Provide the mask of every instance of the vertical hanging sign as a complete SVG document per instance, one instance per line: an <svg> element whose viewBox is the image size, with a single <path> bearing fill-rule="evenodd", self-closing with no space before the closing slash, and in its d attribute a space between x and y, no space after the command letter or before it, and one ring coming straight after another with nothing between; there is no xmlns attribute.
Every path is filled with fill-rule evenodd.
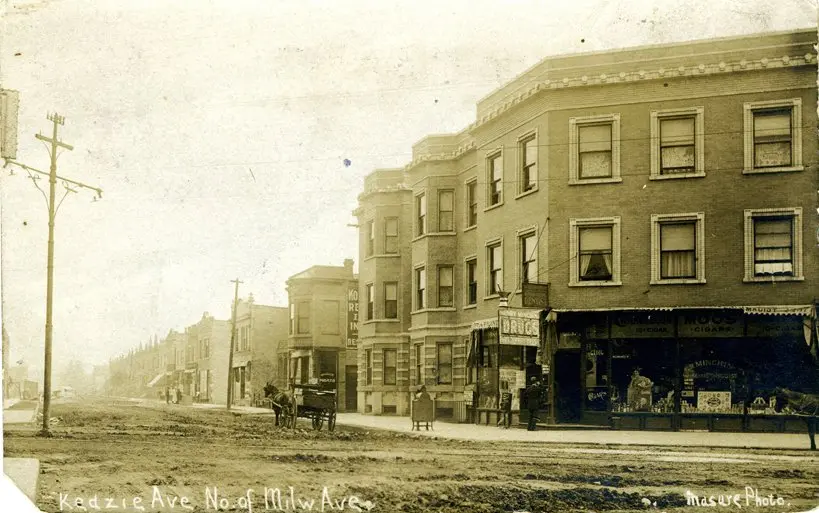
<svg viewBox="0 0 819 513"><path fill-rule="evenodd" d="M353 284L348 287L347 294L347 317L346 340L346 347L351 348L357 347L358 337L359 292L356 284Z"/></svg>

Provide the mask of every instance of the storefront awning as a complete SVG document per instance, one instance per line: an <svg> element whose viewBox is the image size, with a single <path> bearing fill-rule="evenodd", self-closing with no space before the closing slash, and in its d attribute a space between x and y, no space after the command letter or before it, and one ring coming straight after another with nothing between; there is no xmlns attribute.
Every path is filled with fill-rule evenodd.
<svg viewBox="0 0 819 513"><path fill-rule="evenodd" d="M498 318L491 318L489 319L479 320L472 323L471 328L473 330L477 330L493 328L498 328Z"/></svg>
<svg viewBox="0 0 819 513"><path fill-rule="evenodd" d="M590 312L643 311L663 311L686 310L742 310L744 314L753 315L790 315L813 316L815 314L811 305L772 305L750 306L741 306L726 305L722 306L688 306L666 307L625 307L603 308L554 309L553 312L560 313Z"/></svg>
<svg viewBox="0 0 819 513"><path fill-rule="evenodd" d="M152 387L156 385L165 375L164 373L161 373L157 375L148 383L148 387Z"/></svg>
<svg viewBox="0 0 819 513"><path fill-rule="evenodd" d="M791 315L810 316L814 315L813 308L809 305L769 305L765 306L748 306L742 307L745 314L754 315Z"/></svg>

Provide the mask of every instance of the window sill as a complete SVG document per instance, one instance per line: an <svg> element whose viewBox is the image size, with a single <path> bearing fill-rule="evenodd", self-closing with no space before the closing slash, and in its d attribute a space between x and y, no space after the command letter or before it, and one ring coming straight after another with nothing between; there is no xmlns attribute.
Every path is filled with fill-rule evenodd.
<svg viewBox="0 0 819 513"><path fill-rule="evenodd" d="M466 232L474 230L477 228L477 224L470 226L463 229L463 232Z"/></svg>
<svg viewBox="0 0 819 513"><path fill-rule="evenodd" d="M396 253L386 253L384 254L378 254L369 256L362 259L362 262L366 262L372 260L383 258L400 258L400 254Z"/></svg>
<svg viewBox="0 0 819 513"><path fill-rule="evenodd" d="M611 178L605 178L583 179L570 179L569 185L583 185L594 184L617 183L621 183L623 178L617 177Z"/></svg>
<svg viewBox="0 0 819 513"><path fill-rule="evenodd" d="M516 196L515 197L516 200L524 197L529 196L537 192L538 192L539 188L535 187L531 189L520 193Z"/></svg>
<svg viewBox="0 0 819 513"><path fill-rule="evenodd" d="M383 319L373 319L365 321L362 322L362 325L376 324L381 323L396 323L400 322L400 320L396 318L395 319L389 318L385 318Z"/></svg>
<svg viewBox="0 0 819 513"><path fill-rule="evenodd" d="M427 234L427 235L431 237L438 236L456 236L458 232L454 231L447 231L445 232L431 232Z"/></svg>
<svg viewBox="0 0 819 513"><path fill-rule="evenodd" d="M746 277L742 280L746 283L768 283L791 282L800 282L805 280L804 276L778 276L773 275L769 276L758 276Z"/></svg>
<svg viewBox="0 0 819 513"><path fill-rule="evenodd" d="M744 169L742 173L746 175L753 174L762 174L777 173L798 172L804 170L804 166L781 166L783 167L760 168L752 168Z"/></svg>
<svg viewBox="0 0 819 513"><path fill-rule="evenodd" d="M483 299L484 301L489 300L496 299L500 297L499 294L495 293L496 294L491 294L487 296L483 297Z"/></svg>
<svg viewBox="0 0 819 513"><path fill-rule="evenodd" d="M667 279L651 280L649 285L680 285L703 284L707 283L705 279L691 278L685 278L683 279Z"/></svg>
<svg viewBox="0 0 819 513"><path fill-rule="evenodd" d="M421 240L426 238L429 234L427 233L419 235L418 235L414 237L411 241L413 243Z"/></svg>
<svg viewBox="0 0 819 513"><path fill-rule="evenodd" d="M417 310L411 312L412 315L430 312L455 312L458 310L454 307L436 307L434 308L425 308Z"/></svg>
<svg viewBox="0 0 819 513"><path fill-rule="evenodd" d="M491 210L496 209L502 206L503 206L504 202L502 201L500 201L500 202L490 206L483 209L483 212L487 212Z"/></svg>
<svg viewBox="0 0 819 513"><path fill-rule="evenodd" d="M475 309L477 308L477 304L470 304L462 307L463 310L470 310Z"/></svg>
<svg viewBox="0 0 819 513"><path fill-rule="evenodd" d="M570 282L568 287L603 287L618 286L622 286L622 281L585 281L583 282Z"/></svg>
<svg viewBox="0 0 819 513"><path fill-rule="evenodd" d="M653 174L650 176L650 180L668 180L679 179L700 178L704 178L706 175L704 171L699 172L691 173L667 174L666 175L660 174Z"/></svg>

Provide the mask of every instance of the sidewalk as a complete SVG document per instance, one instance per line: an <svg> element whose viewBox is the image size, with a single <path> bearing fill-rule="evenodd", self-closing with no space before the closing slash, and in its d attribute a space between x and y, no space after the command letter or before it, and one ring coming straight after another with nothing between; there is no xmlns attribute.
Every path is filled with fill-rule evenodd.
<svg viewBox="0 0 819 513"><path fill-rule="evenodd" d="M4 425L15 424L23 424L35 422L39 406L38 401L18 401L7 408L3 408L2 420Z"/></svg>
<svg viewBox="0 0 819 513"><path fill-rule="evenodd" d="M487 441L507 441L570 444L691 447L710 447L744 449L756 448L769 449L788 449L805 450L809 448L808 434L774 433L686 432L589 430L575 430L541 429L532 433L522 428L501 429L493 426L436 422L432 431L411 431L410 417L390 416L374 416L355 413L338 413L337 424L365 428L380 429L462 440Z"/></svg>

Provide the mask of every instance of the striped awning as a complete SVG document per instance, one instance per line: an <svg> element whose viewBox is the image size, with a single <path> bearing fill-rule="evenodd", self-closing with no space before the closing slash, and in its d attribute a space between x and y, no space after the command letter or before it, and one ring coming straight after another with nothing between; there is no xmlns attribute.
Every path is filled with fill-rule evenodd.
<svg viewBox="0 0 819 513"><path fill-rule="evenodd" d="M498 318L491 318L489 319L480 320L472 322L471 329L473 330L477 330L493 328L498 328Z"/></svg>
<svg viewBox="0 0 819 513"><path fill-rule="evenodd" d="M148 387L152 387L156 385L165 375L164 373L161 373L157 375L147 384Z"/></svg>
<svg viewBox="0 0 819 513"><path fill-rule="evenodd" d="M810 316L815 315L812 305L764 305L762 306L748 306L742 307L745 314L754 315L791 315Z"/></svg>
<svg viewBox="0 0 819 513"><path fill-rule="evenodd" d="M812 305L775 305L741 306L726 305L724 306L688 306L666 307L625 307L603 308L564 309L556 308L552 312L561 313L591 312L630 311L663 311L686 310L742 310L744 314L751 315L776 315L783 316L790 315L811 316L815 315Z"/></svg>

